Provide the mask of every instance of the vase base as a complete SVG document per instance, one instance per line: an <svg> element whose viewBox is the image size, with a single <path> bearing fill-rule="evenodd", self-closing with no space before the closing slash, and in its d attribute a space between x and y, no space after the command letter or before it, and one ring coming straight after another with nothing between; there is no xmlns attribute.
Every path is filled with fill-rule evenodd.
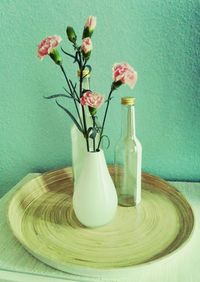
<svg viewBox="0 0 200 282"><path fill-rule="evenodd" d="M74 211L79 221L83 224L88 227L99 227L108 224L114 217L117 210L117 197L116 190L108 169L103 151L101 150L98 152L86 152L85 157L80 175L78 180L74 187L73 201L73 205Z"/></svg>

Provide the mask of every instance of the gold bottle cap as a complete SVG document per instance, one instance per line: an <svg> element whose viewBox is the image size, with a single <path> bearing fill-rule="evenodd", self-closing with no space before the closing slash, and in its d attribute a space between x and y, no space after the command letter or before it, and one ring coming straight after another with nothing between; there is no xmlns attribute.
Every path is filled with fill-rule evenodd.
<svg viewBox="0 0 200 282"><path fill-rule="evenodd" d="M125 97L121 98L121 104L126 105L135 105L135 103L136 99L133 97Z"/></svg>
<svg viewBox="0 0 200 282"><path fill-rule="evenodd" d="M84 69L82 73L82 76L85 77L90 77L90 70L88 69ZM79 78L81 73L79 69L77 72L77 75Z"/></svg>

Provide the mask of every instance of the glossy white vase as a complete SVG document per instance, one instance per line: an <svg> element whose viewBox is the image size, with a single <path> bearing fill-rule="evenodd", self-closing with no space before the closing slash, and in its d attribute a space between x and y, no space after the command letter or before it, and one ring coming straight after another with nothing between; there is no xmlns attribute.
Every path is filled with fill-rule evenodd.
<svg viewBox="0 0 200 282"><path fill-rule="evenodd" d="M108 170L105 159L103 151L97 152L88 152L85 154L85 158L78 181L75 183L73 199L73 206L76 216L81 223L86 226L92 228L101 226L106 224L110 222L114 217L116 213L117 209L117 197L116 190L111 177Z"/></svg>

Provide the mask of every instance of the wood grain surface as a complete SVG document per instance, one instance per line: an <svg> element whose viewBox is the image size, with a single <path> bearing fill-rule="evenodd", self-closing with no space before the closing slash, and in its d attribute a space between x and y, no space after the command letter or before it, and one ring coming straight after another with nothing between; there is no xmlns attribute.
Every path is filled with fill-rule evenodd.
<svg viewBox="0 0 200 282"><path fill-rule="evenodd" d="M110 224L100 228L93 229L89 229L81 225L75 217L71 203L73 190L71 168L67 168L59 171L46 173L35 178L23 184L17 191L12 198L9 205L8 214L9 221L13 232L16 237L29 252L44 262L58 269L82 275L94 275L98 269L100 271L105 271L133 269L135 265L143 264L168 255L179 248L189 237L193 228L194 220L193 214L189 204L181 194L166 182L158 178L143 173L142 188L142 202L140 206L127 208L119 207L116 217ZM110 167L111 175L113 172L112 166Z"/></svg>

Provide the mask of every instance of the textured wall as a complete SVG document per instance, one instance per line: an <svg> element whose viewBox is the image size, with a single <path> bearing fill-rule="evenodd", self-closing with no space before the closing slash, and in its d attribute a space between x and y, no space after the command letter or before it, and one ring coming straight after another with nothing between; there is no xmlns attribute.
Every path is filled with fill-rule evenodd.
<svg viewBox="0 0 200 282"><path fill-rule="evenodd" d="M111 81L111 67L114 62L127 61L134 66L139 75L137 86L133 91L124 86L116 92L110 110L106 130L111 138L112 144L106 154L108 162L113 162L113 148L120 131L116 125L120 119L120 96L125 95L134 95L137 99L137 134L143 145L143 169L168 179L189 180L200 180L200 132L199 63L199 48L200 38L199 32L200 5L198 0L169 0L165 1L155 0L148 1L144 0L94 0L90 1L82 0L39 1L23 0L0 0L0 33L1 47L0 64L1 68L0 79L0 194L2 194L29 172L43 171L71 164L71 148L69 131L71 123L62 111L56 107L53 101L45 101L41 96L58 93L64 85L64 80L57 66L47 57L42 63L36 57L36 45L47 35L59 34L65 39L65 29L67 25L73 25L80 37L82 31L82 27L88 15L96 15L98 19L98 24L93 37L94 50L92 56L93 73L92 88L104 94L108 92ZM66 58L65 66L72 78L77 69L70 64L70 59ZM66 48L71 47L64 39L62 45Z"/></svg>

